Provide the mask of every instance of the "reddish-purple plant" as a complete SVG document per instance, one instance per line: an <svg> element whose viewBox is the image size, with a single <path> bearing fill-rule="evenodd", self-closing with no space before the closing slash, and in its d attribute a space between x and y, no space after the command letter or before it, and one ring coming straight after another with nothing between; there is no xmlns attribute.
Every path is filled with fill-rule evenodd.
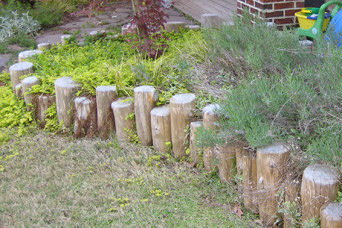
<svg viewBox="0 0 342 228"><path fill-rule="evenodd" d="M163 3L162 5L163 0L132 0L135 13L131 23L131 27L136 27L139 38L139 42L136 46L141 52L152 58L157 58L167 47L166 41L167 39L164 35L162 31L166 22L167 15L164 11Z"/></svg>

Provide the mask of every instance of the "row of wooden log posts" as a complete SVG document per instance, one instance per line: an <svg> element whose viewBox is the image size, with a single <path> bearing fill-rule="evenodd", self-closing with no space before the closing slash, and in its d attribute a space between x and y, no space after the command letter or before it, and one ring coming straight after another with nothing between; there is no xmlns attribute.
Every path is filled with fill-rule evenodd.
<svg viewBox="0 0 342 228"><path fill-rule="evenodd" d="M179 94L172 97L168 106L154 107L159 95L153 86L141 86L134 89L134 99L128 98L117 98L116 86L100 86L96 88L96 98L75 97L81 86L69 77L58 78L55 82L55 96L29 94L31 87L39 84L39 79L34 76L27 77L20 82L20 77L24 75L34 73L34 67L32 63L24 61L29 57L39 54L45 49L49 48L51 44L41 44L37 47L42 50L27 51L19 54L19 62L10 67L10 73L13 89L19 97L23 97L27 106L27 109L37 114L36 118L43 126L45 122L45 111L56 101L58 120L67 128L74 126L73 132L76 137L99 134L102 138L106 138L114 131L119 142L129 142L130 131L136 130L142 145L147 146L153 145L156 150L162 152L167 152L171 149L168 144L172 142L172 155L177 158L181 158L186 155L188 136L186 129L190 127L190 148L192 160L196 163L200 163L200 153L203 153L203 163L206 170L211 171L217 168L222 182L232 182L236 171L243 176L243 195L245 207L259 214L264 225L269 226L276 222L279 214L278 204L281 190L285 190L285 201L301 203L302 215L302 222L315 217L321 217L321 227L342 227L342 203L331 203L337 198L340 178L338 172L330 167L318 164L311 165L305 169L301 180L296 179L288 181L289 172L288 167L291 149L288 145L280 143L257 149L256 153L246 150L244 146L231 145L227 144L201 150L195 145L196 131L202 126L207 129L218 130L216 109L220 106L212 104L207 106L203 109L203 121L192 122L196 98L195 94ZM293 227L293 222L288 215L284 217L284 227ZM135 118L129 118L134 112ZM213 161L218 159L218 166Z"/></svg>

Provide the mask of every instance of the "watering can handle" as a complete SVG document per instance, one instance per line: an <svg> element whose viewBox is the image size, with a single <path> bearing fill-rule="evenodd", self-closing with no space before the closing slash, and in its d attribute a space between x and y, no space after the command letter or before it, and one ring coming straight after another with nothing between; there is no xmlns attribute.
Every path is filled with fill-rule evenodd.
<svg viewBox="0 0 342 228"><path fill-rule="evenodd" d="M324 4L320 7L319 12L316 23L318 23L317 26L314 26L320 31L322 31L325 15L326 8L330 6L331 5L336 5L331 14L333 18L335 16L337 12L341 9L342 3L341 1L336 1L336 0L334 1L330 1Z"/></svg>

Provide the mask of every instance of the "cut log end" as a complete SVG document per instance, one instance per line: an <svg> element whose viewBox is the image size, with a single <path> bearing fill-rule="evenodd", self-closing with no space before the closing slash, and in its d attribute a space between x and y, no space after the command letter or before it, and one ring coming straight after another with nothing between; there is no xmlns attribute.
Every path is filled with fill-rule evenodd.
<svg viewBox="0 0 342 228"><path fill-rule="evenodd" d="M113 112L111 108L111 104L117 99L117 93L116 86L98 86L96 89L96 94L97 114L97 118L98 130L100 137L104 138L108 138L110 133L114 131L115 127L114 118Z"/></svg>
<svg viewBox="0 0 342 228"><path fill-rule="evenodd" d="M151 120L151 110L155 107L155 103L158 99L158 94L153 86L139 86L134 89L134 103L135 117L137 133L141 143L144 146L148 146L152 145L152 141Z"/></svg>
<svg viewBox="0 0 342 228"><path fill-rule="evenodd" d="M94 100L89 99L85 97L78 97L74 100L75 104L76 116L75 120L74 129L74 136L77 137L88 136L90 137L94 135L96 131L96 105Z"/></svg>
<svg viewBox="0 0 342 228"><path fill-rule="evenodd" d="M325 165L318 164L314 164L309 166L304 170L301 187L302 213L302 219L304 222L310 219L317 218L320 216L320 211L323 205L327 203L332 202L337 198L338 192L339 175L336 169L330 167Z"/></svg>
<svg viewBox="0 0 342 228"><path fill-rule="evenodd" d="M178 94L173 96L170 100L170 104L175 104L182 105L191 103L195 101L196 99L196 95L194 94L189 93L187 94Z"/></svg>
<svg viewBox="0 0 342 228"><path fill-rule="evenodd" d="M21 62L13 65L9 68L10 74L13 90L15 90L15 88L20 82L20 77L24 75L30 74L34 72L33 65L32 63L28 62Z"/></svg>
<svg viewBox="0 0 342 228"><path fill-rule="evenodd" d="M324 228L337 228L342 227L342 203L331 203L321 210L321 227Z"/></svg>
<svg viewBox="0 0 342 228"><path fill-rule="evenodd" d="M169 106L161 106L163 107L159 107L152 109L151 114L151 121L152 139L154 148L158 151L163 152L169 152L172 146L167 144L167 143L171 143L171 129L170 114L170 110Z"/></svg>
<svg viewBox="0 0 342 228"><path fill-rule="evenodd" d="M44 53L40 50L28 50L26 51L20 52L18 56L18 62L23 62L27 59L36 55Z"/></svg>
<svg viewBox="0 0 342 228"><path fill-rule="evenodd" d="M292 149L288 145L280 143L277 143L260 149L258 149L258 153L263 154L272 154L279 155L287 153L289 153L290 149Z"/></svg>
<svg viewBox="0 0 342 228"><path fill-rule="evenodd" d="M38 50L42 51L51 49L51 46L53 46L49 43L41 43L37 45Z"/></svg>
<svg viewBox="0 0 342 228"><path fill-rule="evenodd" d="M164 24L165 28L166 31L171 32L176 32L176 33L180 32L180 30L185 28L185 22L179 21L170 21L172 22L168 22Z"/></svg>
<svg viewBox="0 0 342 228"><path fill-rule="evenodd" d="M133 102L131 98L127 98L125 99L120 99L112 103L111 106L112 109L114 114L116 133L117 140L120 142L129 142L130 140L130 136L129 131L133 131L134 129L134 120L128 116L133 113L134 113L134 106Z"/></svg>
<svg viewBox="0 0 342 228"><path fill-rule="evenodd" d="M63 77L56 80L55 83L56 105L58 121L63 123L65 128L69 128L72 126L74 118L73 114L74 112L74 100L76 96L77 91L80 89L80 84L77 83L73 81L71 77Z"/></svg>

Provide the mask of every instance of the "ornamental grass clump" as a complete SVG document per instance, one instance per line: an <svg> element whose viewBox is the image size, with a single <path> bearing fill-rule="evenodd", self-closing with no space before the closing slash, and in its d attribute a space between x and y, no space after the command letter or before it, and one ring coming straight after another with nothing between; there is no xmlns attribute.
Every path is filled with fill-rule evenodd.
<svg viewBox="0 0 342 228"><path fill-rule="evenodd" d="M222 117L220 123L224 132L218 137L203 130L199 138L202 145L210 145L227 140L231 141L235 139L245 141L253 148L259 148L278 141L289 142L297 148L297 152L302 154L299 159L327 161L340 168L342 160L342 99L342 71L341 67L342 51L326 45L316 49L312 52L309 48L301 47L296 32L292 30L279 31L261 22L252 25L247 19L236 19L233 26L224 27L220 30L209 31L207 43L212 47L212 60L239 79L239 84L226 90L226 94L221 103L220 113Z"/></svg>

